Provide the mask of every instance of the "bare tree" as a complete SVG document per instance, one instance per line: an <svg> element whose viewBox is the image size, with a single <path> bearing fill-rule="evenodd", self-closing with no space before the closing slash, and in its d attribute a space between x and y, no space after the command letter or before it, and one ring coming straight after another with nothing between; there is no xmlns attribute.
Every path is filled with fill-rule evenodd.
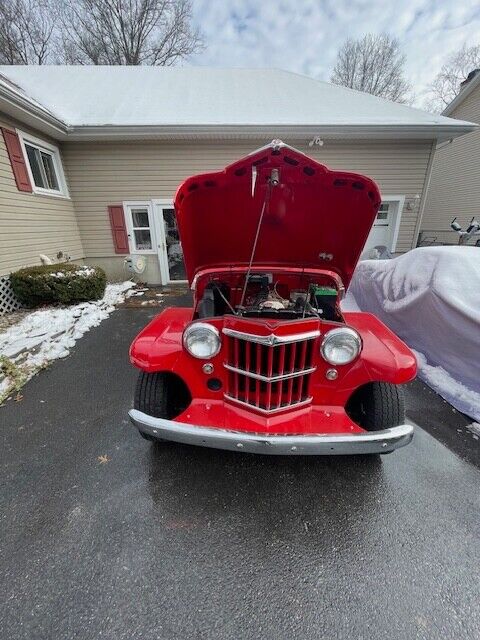
<svg viewBox="0 0 480 640"><path fill-rule="evenodd" d="M429 88L425 105L430 110L436 112L441 112L454 99L461 89L461 84L472 70L480 67L480 44L468 47L465 43L460 49L451 55L449 57L433 81Z"/></svg>
<svg viewBox="0 0 480 640"><path fill-rule="evenodd" d="M405 56L401 53L398 40L386 34L366 34L362 39L348 39L338 51L336 63L331 76L331 82L399 102L405 102L410 101L409 93L411 88L404 76L404 70Z"/></svg>
<svg viewBox="0 0 480 640"><path fill-rule="evenodd" d="M56 24L56 13L51 11L47 0L0 0L0 62L4 64L44 64L52 60L53 37Z"/></svg>
<svg viewBox="0 0 480 640"><path fill-rule="evenodd" d="M201 49L201 40L198 31L191 26L192 13L190 0L64 0L62 39L66 62L79 64L134 65L172 65L179 60Z"/></svg>

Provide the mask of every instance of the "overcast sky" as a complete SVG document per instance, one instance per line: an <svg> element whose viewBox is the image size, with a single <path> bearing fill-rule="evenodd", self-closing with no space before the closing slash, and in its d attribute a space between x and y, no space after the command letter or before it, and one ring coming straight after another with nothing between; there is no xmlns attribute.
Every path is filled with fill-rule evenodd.
<svg viewBox="0 0 480 640"><path fill-rule="evenodd" d="M277 67L301 73L324 80L329 80L338 47L347 37L359 37L368 32L386 32L398 38L407 57L406 74L417 95L416 103L421 105L428 84L438 71L448 54L461 47L463 43L480 44L480 0L385 0L269 0L193 0L195 22L203 32L206 45L206 50L189 61L194 64L227 67Z"/></svg>

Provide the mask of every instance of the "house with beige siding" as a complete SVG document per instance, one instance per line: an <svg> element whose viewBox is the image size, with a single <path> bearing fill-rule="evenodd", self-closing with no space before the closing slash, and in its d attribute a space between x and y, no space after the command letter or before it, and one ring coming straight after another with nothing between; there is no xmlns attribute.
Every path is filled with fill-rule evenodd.
<svg viewBox="0 0 480 640"><path fill-rule="evenodd" d="M422 244L437 243L458 244L459 236L449 225L455 217L462 228L466 229L473 217L480 221L480 127L467 135L448 140L438 146L435 156L429 190L423 218L420 226ZM480 68L473 71L463 83L460 92L444 111L443 115L448 117L480 124ZM475 236L468 243L473 244L480 236Z"/></svg>
<svg viewBox="0 0 480 640"><path fill-rule="evenodd" d="M162 284L185 278L172 202L177 185L188 175L219 169L277 137L330 167L363 173L377 180L384 199L366 248L384 244L393 252L404 252L415 246L435 151L438 145L473 131L472 123L428 113L352 90L281 70L133 67L1 66L0 71L0 193L0 276L5 282L10 272L24 265L38 264L40 253L54 258L60 251L76 261L104 267L110 279L126 278L126 258L143 255L148 265L142 277L147 283Z"/></svg>

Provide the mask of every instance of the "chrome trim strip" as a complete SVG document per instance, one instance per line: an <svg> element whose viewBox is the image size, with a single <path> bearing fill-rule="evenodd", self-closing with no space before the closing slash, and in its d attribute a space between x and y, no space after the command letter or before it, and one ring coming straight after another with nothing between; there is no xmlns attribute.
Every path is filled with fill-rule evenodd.
<svg viewBox="0 0 480 640"><path fill-rule="evenodd" d="M292 373L278 375L269 377L259 374L241 369L228 364L224 362L224 367L228 370L245 376L263 381L272 383L273 382L281 381L312 373L316 370L316 367L312 367L304 370L296 371Z"/></svg>
<svg viewBox="0 0 480 640"><path fill-rule="evenodd" d="M276 413L287 410L296 409L311 403L313 398L311 396L304 400L294 403L283 406L270 409L265 409L238 399L231 396L226 393L225 392L224 397L227 400L248 408L248 409L256 411L266 415L270 415Z"/></svg>
<svg viewBox="0 0 480 640"><path fill-rule="evenodd" d="M357 434L342 434L285 435L277 436L245 432L237 432L230 430L192 425L153 417L136 410L130 410L129 415L132 423L142 432L156 438L169 440L180 443L240 452L281 455L343 455L387 453L409 444L413 437L414 430L413 426L406 424L376 432L365 432Z"/></svg>
<svg viewBox="0 0 480 640"><path fill-rule="evenodd" d="M316 338L321 335L319 330L315 330L298 334L293 334L289 336L278 336L274 334L271 334L267 336L262 336L243 332L227 328L223 328L222 332L228 336L268 346L274 346L302 341Z"/></svg>

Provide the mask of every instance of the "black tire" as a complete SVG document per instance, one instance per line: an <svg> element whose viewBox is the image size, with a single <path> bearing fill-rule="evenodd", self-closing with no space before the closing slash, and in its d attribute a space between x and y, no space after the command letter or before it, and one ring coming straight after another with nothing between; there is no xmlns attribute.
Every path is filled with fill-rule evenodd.
<svg viewBox="0 0 480 640"><path fill-rule="evenodd" d="M186 385L180 377L170 372L162 372L148 373L141 371L138 377L134 398L134 408L153 417L172 420L185 410L191 401L191 395ZM168 442L166 440L150 436L150 434L140 433L145 439L157 442Z"/></svg>
<svg viewBox="0 0 480 640"><path fill-rule="evenodd" d="M134 404L134 408L153 417L164 418L168 418L168 385L165 373L148 373L141 371L139 374L135 391Z"/></svg>
<svg viewBox="0 0 480 640"><path fill-rule="evenodd" d="M134 400L134 408L153 417L166 418L168 414L168 386L165 374L159 373L148 373L141 371L139 374L136 386ZM166 440L154 437L148 434L138 431L143 439L153 442L166 442Z"/></svg>
<svg viewBox="0 0 480 640"><path fill-rule="evenodd" d="M375 382L364 386L353 394L347 406L347 412L354 421L367 431L378 431L400 425L405 423L405 406L403 388L397 385L383 382Z"/></svg>

